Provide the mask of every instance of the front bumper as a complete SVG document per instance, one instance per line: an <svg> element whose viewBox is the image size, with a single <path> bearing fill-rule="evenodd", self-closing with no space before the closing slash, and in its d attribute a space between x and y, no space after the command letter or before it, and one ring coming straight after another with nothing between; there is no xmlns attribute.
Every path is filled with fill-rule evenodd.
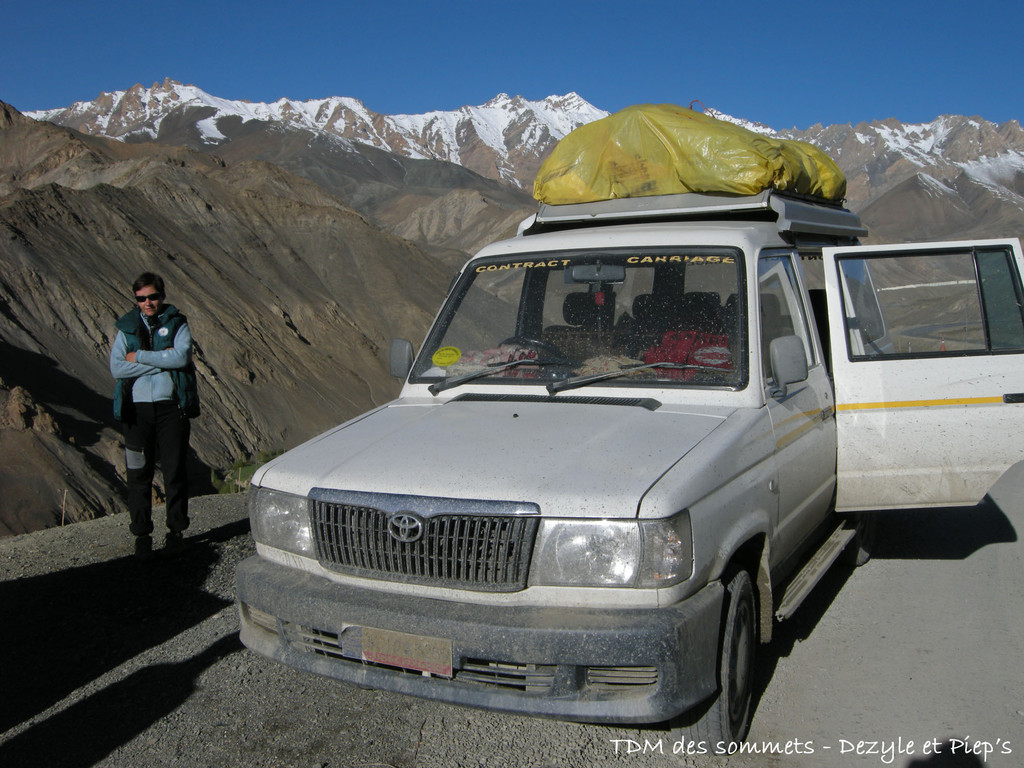
<svg viewBox="0 0 1024 768"><path fill-rule="evenodd" d="M723 587L717 581L678 605L657 609L611 609L480 605L406 596L345 585L252 556L236 570L242 641L248 648L293 667L367 687L480 708L590 722L644 723L663 722L704 700L717 690L716 670L723 597ZM358 641L364 627L451 642L451 677L442 677L361 659Z"/></svg>

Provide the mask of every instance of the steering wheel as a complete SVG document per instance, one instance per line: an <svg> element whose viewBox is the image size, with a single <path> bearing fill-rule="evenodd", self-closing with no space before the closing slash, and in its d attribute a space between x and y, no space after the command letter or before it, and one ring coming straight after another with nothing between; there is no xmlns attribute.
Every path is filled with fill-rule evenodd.
<svg viewBox="0 0 1024 768"><path fill-rule="evenodd" d="M550 356L553 358L553 362L571 364L573 361L555 346L545 341L524 336L512 336L501 342L501 345L516 345L522 347L531 348Z"/></svg>

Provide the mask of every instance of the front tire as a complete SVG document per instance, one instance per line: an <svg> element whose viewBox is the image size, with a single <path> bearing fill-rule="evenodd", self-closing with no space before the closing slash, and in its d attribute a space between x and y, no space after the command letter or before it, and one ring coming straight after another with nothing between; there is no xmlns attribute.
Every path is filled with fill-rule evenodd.
<svg viewBox="0 0 1024 768"><path fill-rule="evenodd" d="M726 583L726 604L724 612L719 661L719 690L715 697L692 713L684 714L682 732L689 740L709 744L722 742L726 745L742 742L748 734L752 711L758 637L758 617L755 593L749 572L740 569Z"/></svg>

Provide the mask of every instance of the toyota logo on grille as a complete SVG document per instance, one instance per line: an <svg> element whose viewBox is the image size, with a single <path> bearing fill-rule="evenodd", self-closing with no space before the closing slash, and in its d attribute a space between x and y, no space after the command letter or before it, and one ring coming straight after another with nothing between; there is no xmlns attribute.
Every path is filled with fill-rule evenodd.
<svg viewBox="0 0 1024 768"><path fill-rule="evenodd" d="M391 516L388 523L388 530L393 539L402 543L412 543L417 541L422 537L424 530L424 521L419 515L406 511L402 511Z"/></svg>

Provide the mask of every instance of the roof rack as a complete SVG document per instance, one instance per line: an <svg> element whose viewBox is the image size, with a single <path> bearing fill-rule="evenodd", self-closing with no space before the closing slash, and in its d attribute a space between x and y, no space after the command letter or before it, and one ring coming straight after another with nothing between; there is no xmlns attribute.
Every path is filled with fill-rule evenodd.
<svg viewBox="0 0 1024 768"><path fill-rule="evenodd" d="M733 196L692 193L625 198L594 202L558 205L542 204L535 218L522 228L521 234L528 235L554 230L596 225L646 221L715 220L775 220L780 233L827 235L846 238L858 238L866 235L867 231L857 215L840 205L809 198L801 198L771 190L766 190L752 196Z"/></svg>

